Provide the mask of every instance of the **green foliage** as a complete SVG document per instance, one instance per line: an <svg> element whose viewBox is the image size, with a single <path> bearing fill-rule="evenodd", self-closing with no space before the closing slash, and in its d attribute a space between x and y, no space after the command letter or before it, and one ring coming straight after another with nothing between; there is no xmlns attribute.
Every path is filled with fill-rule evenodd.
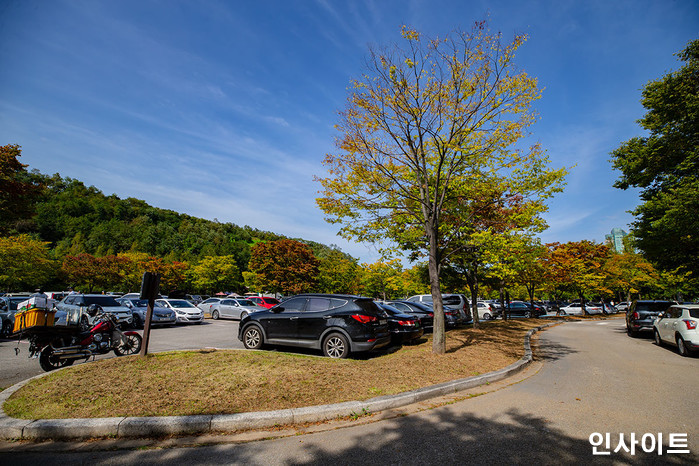
<svg viewBox="0 0 699 466"><path fill-rule="evenodd" d="M48 282L56 273L56 266L46 242L36 240L27 235L17 235L19 236L0 237L0 289L12 291L22 290L31 291Z"/></svg>
<svg viewBox="0 0 699 466"><path fill-rule="evenodd" d="M21 149L19 145L11 145L0 146L0 234L16 233L20 231L27 231L31 229L31 224L30 220L33 212L33 203L41 189L41 185L26 172L26 165L20 163L18 159L21 155Z"/></svg>
<svg viewBox="0 0 699 466"><path fill-rule="evenodd" d="M699 40L694 40L677 56L685 63L679 70L668 74L661 79L649 82L644 88L641 102L648 112L638 123L651 134L646 137L636 137L624 143L612 153L613 167L621 171L621 175L615 186L622 189L633 187L641 188L641 203L633 212L636 217L634 224L635 243L649 260L664 270L671 271L678 269L696 274L699 269L699 237L695 233L699 228L699 217L693 214L699 210L699 125Z"/></svg>
<svg viewBox="0 0 699 466"><path fill-rule="evenodd" d="M212 293L220 291L242 291L243 281L243 277L236 263L236 258L231 255L227 256L211 256L203 258L200 262L191 268L188 272L191 282L196 290L200 290Z"/></svg>
<svg viewBox="0 0 699 466"><path fill-rule="evenodd" d="M319 261L313 254L311 249L308 245L293 240L284 239L273 241L256 243L252 249L249 265L250 271L255 273L254 281L260 289L269 292L288 294L295 294L312 291L317 283Z"/></svg>

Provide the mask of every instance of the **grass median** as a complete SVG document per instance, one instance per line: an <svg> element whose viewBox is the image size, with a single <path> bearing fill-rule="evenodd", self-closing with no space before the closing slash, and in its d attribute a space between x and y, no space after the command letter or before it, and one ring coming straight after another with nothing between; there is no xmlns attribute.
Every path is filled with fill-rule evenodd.
<svg viewBox="0 0 699 466"><path fill-rule="evenodd" d="M447 354L433 355L431 333L416 343L395 350L356 355L351 359L337 360L314 355L271 351L213 350L186 351L151 354L144 358L134 356L101 360L86 364L79 364L31 382L12 395L4 405L5 412L11 417L29 419L82 418L129 416L160 416L232 413L273 410L368 399L378 396L394 394L447 381L478 375L505 367L524 356L523 339L529 329L542 325L544 321L533 319L487 322L478 329L469 327L447 331Z"/></svg>

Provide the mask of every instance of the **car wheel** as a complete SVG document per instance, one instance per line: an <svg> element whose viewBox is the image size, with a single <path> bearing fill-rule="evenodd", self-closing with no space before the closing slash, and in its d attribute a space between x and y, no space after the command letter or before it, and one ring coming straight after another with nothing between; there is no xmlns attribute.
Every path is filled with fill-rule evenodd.
<svg viewBox="0 0 699 466"><path fill-rule="evenodd" d="M334 358L347 358L350 353L350 348L348 339L343 335L339 333L332 333L323 341L323 352L327 357Z"/></svg>
<svg viewBox="0 0 699 466"><path fill-rule="evenodd" d="M655 329L654 332L654 340L656 345L661 346L662 346L662 341L660 337L659 333L657 329Z"/></svg>
<svg viewBox="0 0 699 466"><path fill-rule="evenodd" d="M241 312L240 316L240 320L242 320L249 314L245 311L244 311L242 312Z"/></svg>
<svg viewBox="0 0 699 466"><path fill-rule="evenodd" d="M492 320L492 317L490 313L486 313L483 315L483 319L486 320Z"/></svg>
<svg viewBox="0 0 699 466"><path fill-rule="evenodd" d="M689 351L682 337L681 336L677 336L677 340L678 351L680 355L685 356L689 356Z"/></svg>
<svg viewBox="0 0 699 466"><path fill-rule="evenodd" d="M255 325L251 325L250 327L246 328L243 334L243 342L244 346L248 349L261 349L263 345L263 338L261 330Z"/></svg>
<svg viewBox="0 0 699 466"><path fill-rule="evenodd" d="M525 311L524 316L526 318L531 318L531 312L529 311Z"/></svg>
<svg viewBox="0 0 699 466"><path fill-rule="evenodd" d="M636 332L631 329L632 328L627 327L627 335L634 338L637 336Z"/></svg>
<svg viewBox="0 0 699 466"><path fill-rule="evenodd" d="M133 318L133 322L132 324L134 329L139 329L143 328L143 323L138 315L134 315Z"/></svg>
<svg viewBox="0 0 699 466"><path fill-rule="evenodd" d="M219 312L217 310L213 310L215 311L212 311L212 319L216 320L219 319Z"/></svg>

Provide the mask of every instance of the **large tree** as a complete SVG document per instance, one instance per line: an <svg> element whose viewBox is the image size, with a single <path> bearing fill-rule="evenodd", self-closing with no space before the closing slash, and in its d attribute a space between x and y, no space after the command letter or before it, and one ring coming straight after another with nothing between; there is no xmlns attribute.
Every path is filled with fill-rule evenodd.
<svg viewBox="0 0 699 466"><path fill-rule="evenodd" d="M694 40L677 56L685 63L680 69L646 85L643 90L641 102L647 110L646 115L637 122L649 132L648 136L631 138L612 153L613 167L621 171L621 175L615 186L622 189L633 187L641 188L641 203L633 212L636 217L634 232L637 247L641 249L649 260L665 270L680 269L699 274L699 216L693 214L699 211L699 97L699 40Z"/></svg>
<svg viewBox="0 0 699 466"><path fill-rule="evenodd" d="M510 44L503 44L499 34L491 34L482 21L469 32L457 31L443 38L430 39L410 28L403 27L404 45L369 50L366 74L352 82L345 110L340 113L338 153L326 155L325 163L330 175L319 179L324 189L318 202L330 222L344 224L339 233L346 238L395 245L399 248L420 251L427 256L431 291L435 307L433 351L442 355L446 350L440 280L440 270L451 254L465 245L460 230L468 231L481 212L473 205L500 204L514 195L544 200L559 184L566 171L549 169L547 157L537 145L527 148L516 145L535 119L530 104L540 96L536 80L516 68L514 61L515 52L526 38L517 34Z"/></svg>
<svg viewBox="0 0 699 466"><path fill-rule="evenodd" d="M320 261L316 258L308 245L294 240L283 239L278 241L260 242L252 247L249 269L256 274L253 281L261 291L288 294L296 294L311 291L316 286Z"/></svg>
<svg viewBox="0 0 699 466"><path fill-rule="evenodd" d="M34 177L30 176L26 170L27 165L20 163L18 159L21 155L21 146L10 144L0 147L0 233L6 234L13 230L17 229L18 222L31 218L33 214L33 203L40 192L41 186Z"/></svg>

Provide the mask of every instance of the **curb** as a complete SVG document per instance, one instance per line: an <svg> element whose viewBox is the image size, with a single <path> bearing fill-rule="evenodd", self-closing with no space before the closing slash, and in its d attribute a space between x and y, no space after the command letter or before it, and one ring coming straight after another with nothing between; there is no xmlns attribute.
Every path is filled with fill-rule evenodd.
<svg viewBox="0 0 699 466"><path fill-rule="evenodd" d="M560 323L554 322L529 330L524 339L525 355L518 361L502 369L489 373L430 386L394 395L382 396L363 401L352 401L334 404L271 411L216 415L171 416L161 417L132 417L24 420L10 417L0 408L0 438L41 440L48 439L82 439L104 437L142 437L168 435L195 435L274 427L275 426L325 421L366 412L371 413L404 406L429 399L451 394L485 384L502 380L524 369L532 361L531 336L540 330ZM0 392L0 407L15 392L29 382L47 374L40 374Z"/></svg>

